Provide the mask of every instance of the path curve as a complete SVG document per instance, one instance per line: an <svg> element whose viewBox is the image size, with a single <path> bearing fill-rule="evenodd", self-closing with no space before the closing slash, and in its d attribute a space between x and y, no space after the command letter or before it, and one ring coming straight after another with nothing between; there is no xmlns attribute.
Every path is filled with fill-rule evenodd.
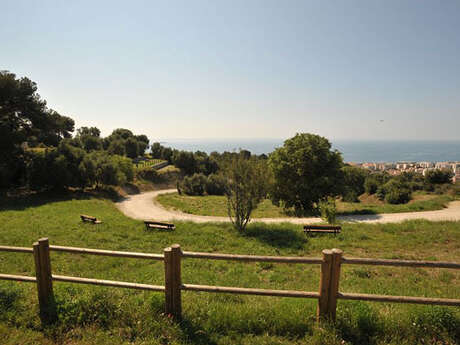
<svg viewBox="0 0 460 345"><path fill-rule="evenodd" d="M207 222L228 222L230 218L226 217L208 216L194 215L172 210L166 209L155 200L158 195L176 192L176 189L161 190L132 195L117 203L116 206L127 216L135 219L144 220L171 221L191 221L200 223ZM376 214L364 215L350 215L338 217L338 220L349 222L380 223L398 223L406 220L423 219L434 221L460 221L460 201L454 201L449 203L448 207L441 210L399 213ZM300 218L253 218L252 222L277 223L286 222L296 224L306 224L317 223L322 220L316 217Z"/></svg>

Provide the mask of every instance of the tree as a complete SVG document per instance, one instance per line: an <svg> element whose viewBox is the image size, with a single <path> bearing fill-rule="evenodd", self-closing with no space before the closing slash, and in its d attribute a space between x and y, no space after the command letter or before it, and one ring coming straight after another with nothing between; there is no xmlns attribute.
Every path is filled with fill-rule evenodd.
<svg viewBox="0 0 460 345"><path fill-rule="evenodd" d="M350 166L344 166L342 169L344 179L343 182L343 190L342 192L343 200L347 202L357 202L359 201L358 197L365 192L364 184L368 174L367 171L361 168Z"/></svg>
<svg viewBox="0 0 460 345"><path fill-rule="evenodd" d="M400 179L392 179L383 185L382 189L385 196L384 197L385 201L390 204L404 204L410 201L411 197L411 192L410 188L409 183L405 182Z"/></svg>
<svg viewBox="0 0 460 345"><path fill-rule="evenodd" d="M0 187L6 187L12 184L19 184L25 175L25 158L22 144L30 141L36 145L40 143L50 146L57 146L62 138L69 138L74 129L74 122L71 118L63 116L48 108L46 103L37 92L37 84L27 78L16 78L16 75L7 71L0 71Z"/></svg>
<svg viewBox="0 0 460 345"><path fill-rule="evenodd" d="M125 145L125 143L123 139L118 139L113 141L112 141L108 147L107 150L110 154L112 154L124 156L126 152Z"/></svg>
<svg viewBox="0 0 460 345"><path fill-rule="evenodd" d="M450 183L452 182L452 178L454 175L452 171L448 169L434 169L436 170L431 170L427 171L425 175L425 179L426 183L433 184L439 184Z"/></svg>
<svg viewBox="0 0 460 345"><path fill-rule="evenodd" d="M244 231L249 221L252 212L267 195L267 181L270 181L269 171L264 163L256 159L247 159L242 155L236 155L225 169L224 172L227 182L226 192L229 218L237 230Z"/></svg>
<svg viewBox="0 0 460 345"><path fill-rule="evenodd" d="M80 164L78 169L87 186L91 186L96 185L96 187L103 185L121 185L133 179L133 166L131 160L125 157L115 155L111 155L104 151L93 151L85 156Z"/></svg>
<svg viewBox="0 0 460 345"><path fill-rule="evenodd" d="M204 194L206 186L207 180L206 176L200 173L196 173L190 176L185 176L183 180L180 184L180 190L184 192L185 194L190 195L200 196Z"/></svg>
<svg viewBox="0 0 460 345"><path fill-rule="evenodd" d="M77 136L81 137L84 136L100 137L100 130L96 127L82 127L77 129Z"/></svg>
<svg viewBox="0 0 460 345"><path fill-rule="evenodd" d="M102 144L104 149L105 149L112 153L119 155L125 155L131 158L135 158L140 155L144 155L145 151L148 147L149 141L146 135L134 135L132 131L122 128L118 128L113 131L111 135L103 139Z"/></svg>
<svg viewBox="0 0 460 345"><path fill-rule="evenodd" d="M341 192L343 180L343 173L340 169L343 165L341 154L337 151L331 150L331 145L327 139L318 135L303 133L299 133L292 138L285 141L283 146L275 150L269 157L269 164L274 176L274 184L270 195L273 202L279 206L281 201L286 209L293 207L298 215L304 214L313 211L317 211L319 201L331 196L337 196Z"/></svg>
<svg viewBox="0 0 460 345"><path fill-rule="evenodd" d="M176 151L173 155L172 159L175 166L180 169L187 175L191 175L196 172L196 161L193 153L192 152L184 151Z"/></svg>
<svg viewBox="0 0 460 345"><path fill-rule="evenodd" d="M225 178L220 174L211 174L207 177L206 188L206 193L209 195L225 195L226 189L227 187Z"/></svg>
<svg viewBox="0 0 460 345"><path fill-rule="evenodd" d="M375 194L379 188L380 187L387 182L391 178L389 174L387 173L372 173L367 176L365 180L364 185L365 192L369 194L370 195Z"/></svg>
<svg viewBox="0 0 460 345"><path fill-rule="evenodd" d="M129 138L134 136L134 135L131 130L125 129L123 128L119 128L112 131L111 137L116 138L128 139Z"/></svg>
<svg viewBox="0 0 460 345"><path fill-rule="evenodd" d="M84 136L79 140L81 140L83 148L88 152L102 150L102 142L100 138L95 136Z"/></svg>
<svg viewBox="0 0 460 345"><path fill-rule="evenodd" d="M152 158L154 158L158 159L163 158L162 156L162 152L163 146L158 142L156 142L151 145L151 154Z"/></svg>
<svg viewBox="0 0 460 345"><path fill-rule="evenodd" d="M137 140L138 144L138 155L144 155L145 151L148 149L149 145L149 140L147 136L145 135L138 135L134 137Z"/></svg>
<svg viewBox="0 0 460 345"><path fill-rule="evenodd" d="M125 144L125 150L127 157L132 158L137 158L139 155L139 148L138 141L133 137L129 137L131 138L126 139Z"/></svg>

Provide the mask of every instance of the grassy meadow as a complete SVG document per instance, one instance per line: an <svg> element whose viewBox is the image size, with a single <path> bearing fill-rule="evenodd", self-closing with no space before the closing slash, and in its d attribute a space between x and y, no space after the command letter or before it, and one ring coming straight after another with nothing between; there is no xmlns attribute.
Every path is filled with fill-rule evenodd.
<svg viewBox="0 0 460 345"><path fill-rule="evenodd" d="M358 214L370 214L410 212L438 210L444 208L454 197L447 195L440 195L415 192L410 203L394 205L379 200L375 195L362 195L359 202L349 202L337 201L337 215ZM196 196L180 195L177 193L159 195L156 200L165 208L172 209L191 214L210 216L227 216L227 201L225 196L205 195L207 196ZM286 211L282 208L272 204L271 200L263 200L255 210L252 215L253 218L265 218L286 217L293 216L294 212Z"/></svg>
<svg viewBox="0 0 460 345"><path fill-rule="evenodd" d="M315 321L316 300L187 292L183 292L183 322L175 323L163 313L164 294L55 282L54 286L59 316L58 324L43 328L39 321L35 284L0 281L0 344L285 344L460 344L460 308L339 301L337 324L318 326ZM184 250L228 253L319 257L324 248L341 248L345 256L460 261L460 223L416 221L381 225L344 224L341 235L305 237L300 226L287 224L267 225L255 222L250 224L245 234L240 234L228 224L213 224L176 223L175 232L146 231L142 222L125 217L110 200L79 194L69 194L61 197L37 195L24 198L2 199L0 205L0 245L29 246L40 237L48 237L51 244L107 249L159 253L170 244L179 243ZM316 265L249 263L183 259L182 277L183 283L230 286L318 291L320 268ZM416 296L460 298L460 270L343 265L340 291ZM162 285L164 281L163 262L51 252L53 274L59 274ZM34 275L32 254L0 252L0 273ZM82 224L79 214L95 215L103 221L101 225Z"/></svg>

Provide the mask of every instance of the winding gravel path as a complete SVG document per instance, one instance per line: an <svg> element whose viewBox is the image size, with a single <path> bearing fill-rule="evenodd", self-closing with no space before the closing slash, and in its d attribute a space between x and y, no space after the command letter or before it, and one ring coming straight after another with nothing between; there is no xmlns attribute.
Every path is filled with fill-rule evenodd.
<svg viewBox="0 0 460 345"><path fill-rule="evenodd" d="M229 217L204 216L188 214L172 210L168 210L161 206L155 199L157 195L176 192L176 189L169 189L143 193L129 196L115 205L127 216L136 219L145 220L172 221L176 220L197 222L201 223L206 222L229 222ZM441 210L384 214L362 215L350 215L337 217L339 220L347 222L382 223L398 223L406 220L423 219L434 221L460 221L460 201L454 201L449 203L448 207ZM313 217L303 218L254 218L252 222L277 223L287 222L297 224L307 224L321 222L320 218Z"/></svg>

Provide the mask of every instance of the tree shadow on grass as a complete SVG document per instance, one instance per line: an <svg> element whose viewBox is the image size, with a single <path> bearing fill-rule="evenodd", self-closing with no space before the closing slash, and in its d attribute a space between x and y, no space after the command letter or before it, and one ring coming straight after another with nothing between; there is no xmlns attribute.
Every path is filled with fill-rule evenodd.
<svg viewBox="0 0 460 345"><path fill-rule="evenodd" d="M274 247L281 248L302 249L307 242L308 244L308 240L301 231L298 231L288 228L277 225L269 225L259 223L255 224L248 226L243 236L255 238L260 241Z"/></svg>
<svg viewBox="0 0 460 345"><path fill-rule="evenodd" d="M0 211L20 211L32 207L38 207L49 203L73 200L87 200L95 198L98 199L109 199L115 202L121 199L122 197L115 188L107 187L109 188L85 190L53 190L37 192L24 191L23 193L18 192L13 194L9 194L3 193L0 197Z"/></svg>
<svg viewBox="0 0 460 345"><path fill-rule="evenodd" d="M338 216L357 215L373 215L378 214L375 210L367 208L365 208L360 210L346 211L342 211L337 213Z"/></svg>

